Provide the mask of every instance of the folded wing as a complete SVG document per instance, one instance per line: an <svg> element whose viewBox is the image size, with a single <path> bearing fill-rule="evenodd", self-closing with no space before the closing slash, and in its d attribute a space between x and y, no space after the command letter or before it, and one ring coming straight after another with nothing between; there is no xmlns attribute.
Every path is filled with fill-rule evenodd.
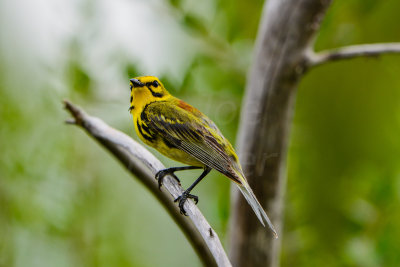
<svg viewBox="0 0 400 267"><path fill-rule="evenodd" d="M169 102L152 102L142 111L141 120L153 133L158 133L160 137L177 148L187 153L209 167L213 168L240 184L242 183L238 172L242 172L237 161L237 157L231 145L222 135L214 123L203 114L198 112L194 113L180 107Z"/></svg>

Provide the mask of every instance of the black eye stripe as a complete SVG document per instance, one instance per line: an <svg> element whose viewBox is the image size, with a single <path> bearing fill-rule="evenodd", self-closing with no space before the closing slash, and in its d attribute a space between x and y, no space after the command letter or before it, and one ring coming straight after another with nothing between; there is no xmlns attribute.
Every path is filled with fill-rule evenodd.
<svg viewBox="0 0 400 267"><path fill-rule="evenodd" d="M149 86L148 88L154 97L160 97L158 98L163 97L163 94L161 93L154 92Z"/></svg>

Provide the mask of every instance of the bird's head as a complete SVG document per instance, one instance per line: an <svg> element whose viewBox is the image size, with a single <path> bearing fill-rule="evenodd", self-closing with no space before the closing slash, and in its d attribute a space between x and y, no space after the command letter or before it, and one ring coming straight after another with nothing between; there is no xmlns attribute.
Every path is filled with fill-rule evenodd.
<svg viewBox="0 0 400 267"><path fill-rule="evenodd" d="M130 86L133 96L137 96L141 95L146 96L149 98L161 98L169 94L166 90L164 86L157 77L151 76L140 76L142 77L137 77L130 80Z"/></svg>
<svg viewBox="0 0 400 267"><path fill-rule="evenodd" d="M143 106L148 103L164 99L170 96L170 95L158 78L153 76L143 76L130 79L131 99L131 104L130 111L136 107Z"/></svg>

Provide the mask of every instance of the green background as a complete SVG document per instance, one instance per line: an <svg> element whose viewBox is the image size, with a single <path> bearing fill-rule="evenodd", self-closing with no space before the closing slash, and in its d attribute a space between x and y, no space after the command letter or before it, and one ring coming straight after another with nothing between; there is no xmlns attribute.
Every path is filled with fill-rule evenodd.
<svg viewBox="0 0 400 267"><path fill-rule="evenodd" d="M194 105L212 118L230 141L235 142L247 70L251 63L252 52L263 1L196 1L192 0L148 1L6 1L2 0L0 7L0 266L189 266L200 266L200 262L182 233L147 190L127 173L112 156L77 128L62 123L69 116L62 108L62 99L70 99L114 127L137 139L129 112L129 78L142 75L157 75L171 93ZM400 255L400 55L387 55L375 58L364 58L332 63L314 69L305 75L299 86L290 144L281 262L283 266L399 266ZM340 0L333 3L324 20L316 42L316 51L353 44L400 41L400 1ZM200 197L199 207L228 248L230 182L224 176L213 173L193 191ZM185 188L193 181L198 172L192 171L181 175ZM174 162L159 156L167 166L175 166Z"/></svg>

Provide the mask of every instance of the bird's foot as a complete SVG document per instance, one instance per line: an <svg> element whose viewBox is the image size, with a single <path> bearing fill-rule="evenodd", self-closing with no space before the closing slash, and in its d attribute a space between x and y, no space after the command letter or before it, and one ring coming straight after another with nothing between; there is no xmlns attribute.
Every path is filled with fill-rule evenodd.
<svg viewBox="0 0 400 267"><path fill-rule="evenodd" d="M184 208L184 204L188 198L192 198L197 205L198 201L198 196L190 194L189 192L185 191L184 191L181 196L177 197L174 201L174 202L178 202L179 200L179 204L178 205L180 209L180 213L186 216L187 216L186 212Z"/></svg>
<svg viewBox="0 0 400 267"><path fill-rule="evenodd" d="M161 188L163 184L163 180L166 175L171 175L178 183L181 187L181 183L178 177L174 174L174 170L168 169L164 169L159 171L158 171L155 176L155 177L158 182L159 189L161 190Z"/></svg>

